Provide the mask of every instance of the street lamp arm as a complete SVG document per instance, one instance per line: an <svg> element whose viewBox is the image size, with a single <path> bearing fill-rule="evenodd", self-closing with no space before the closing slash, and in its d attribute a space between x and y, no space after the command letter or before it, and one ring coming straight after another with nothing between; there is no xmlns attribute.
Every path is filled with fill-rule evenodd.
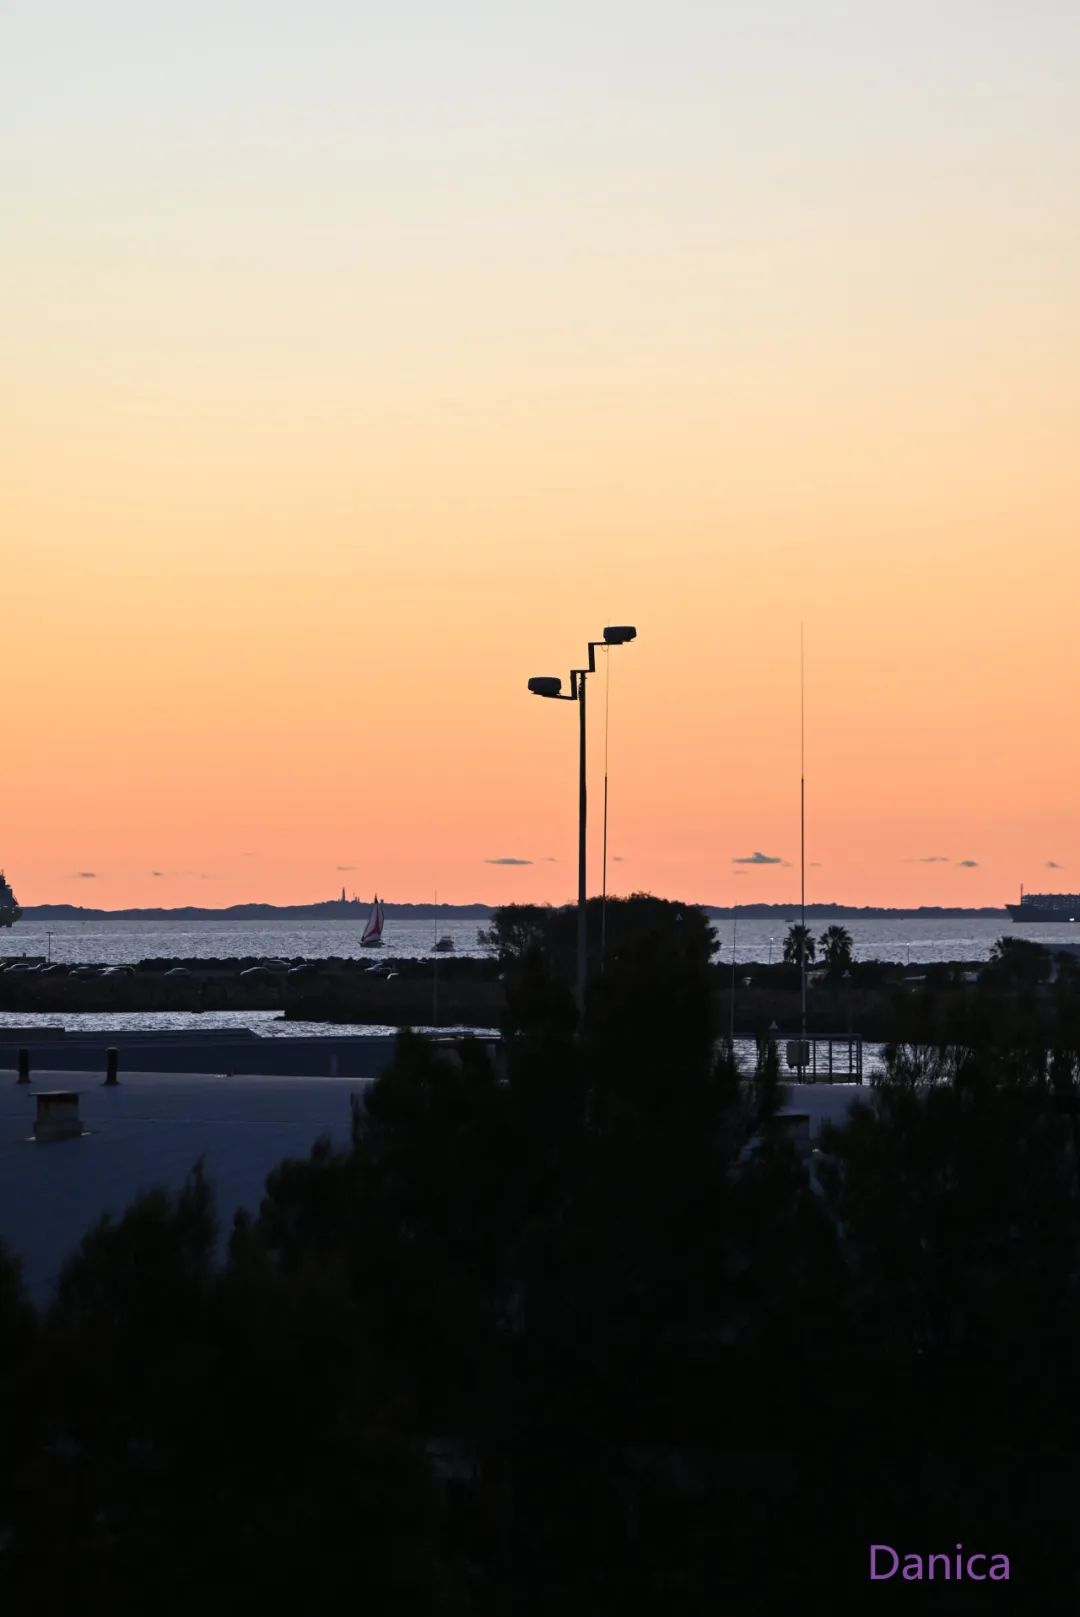
<svg viewBox="0 0 1080 1617"><path fill-rule="evenodd" d="M570 695L563 693L561 679L549 676L536 676L527 681L530 692L548 699L569 700L579 704L579 808L576 996L580 1018L584 1011L586 974L586 818L587 796L586 766L586 683L588 675L596 672L595 652L597 647L607 648L628 643L636 638L636 629L630 625L604 627L603 639L588 642L588 667L570 670Z"/></svg>

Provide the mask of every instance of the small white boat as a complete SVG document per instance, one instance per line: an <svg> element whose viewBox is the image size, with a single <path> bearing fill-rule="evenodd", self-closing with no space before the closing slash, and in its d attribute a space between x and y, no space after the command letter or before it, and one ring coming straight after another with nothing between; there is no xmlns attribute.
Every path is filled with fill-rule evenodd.
<svg viewBox="0 0 1080 1617"><path fill-rule="evenodd" d="M455 951L455 944L453 938L448 935L444 935L436 940L433 946L434 952L447 953Z"/></svg>
<svg viewBox="0 0 1080 1617"><path fill-rule="evenodd" d="M381 947L384 920L383 913L383 907L376 894L368 921L360 940L361 946L367 948Z"/></svg>

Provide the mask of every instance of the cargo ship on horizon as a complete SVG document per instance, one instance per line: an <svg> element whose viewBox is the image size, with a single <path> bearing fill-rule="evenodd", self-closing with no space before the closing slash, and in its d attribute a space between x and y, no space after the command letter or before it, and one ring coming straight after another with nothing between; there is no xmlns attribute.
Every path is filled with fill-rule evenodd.
<svg viewBox="0 0 1080 1617"><path fill-rule="evenodd" d="M1006 905L1012 921L1025 923L1066 924L1080 921L1080 894L1025 894L1022 888L1019 903Z"/></svg>
<svg viewBox="0 0 1080 1617"><path fill-rule="evenodd" d="M2 870L0 870L0 927L10 927L21 918L22 911L17 902L15 895Z"/></svg>

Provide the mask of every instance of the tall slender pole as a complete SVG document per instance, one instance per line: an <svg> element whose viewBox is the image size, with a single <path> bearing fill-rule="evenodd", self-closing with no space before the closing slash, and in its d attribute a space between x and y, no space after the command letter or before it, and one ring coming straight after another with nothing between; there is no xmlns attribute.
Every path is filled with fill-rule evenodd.
<svg viewBox="0 0 1080 1617"><path fill-rule="evenodd" d="M587 801L586 770L586 677L584 671L578 671L579 728L579 826L578 881L577 956L576 986L579 1015L583 1015L585 1006L586 962L586 823Z"/></svg>
<svg viewBox="0 0 1080 1617"><path fill-rule="evenodd" d="M736 970L737 920L737 913L733 917L732 959L730 998L729 1038L732 1054L734 1053L735 1028L735 1004Z"/></svg>
<svg viewBox="0 0 1080 1617"><path fill-rule="evenodd" d="M604 787L603 810L602 874L600 961L601 974L604 970L606 953L606 881L608 813L608 752L610 689L610 658L609 649L605 646L605 705L604 728Z"/></svg>
<svg viewBox="0 0 1080 1617"><path fill-rule="evenodd" d="M800 1068L804 1063L807 1034L807 983L806 936L805 865L805 675L804 626L800 623L800 842L801 910L800 958L801 972L801 999Z"/></svg>
<svg viewBox="0 0 1080 1617"><path fill-rule="evenodd" d="M433 1026L438 1026L438 952L437 948L438 938L438 901L437 890L435 890L434 899L435 917L434 921L433 956Z"/></svg>

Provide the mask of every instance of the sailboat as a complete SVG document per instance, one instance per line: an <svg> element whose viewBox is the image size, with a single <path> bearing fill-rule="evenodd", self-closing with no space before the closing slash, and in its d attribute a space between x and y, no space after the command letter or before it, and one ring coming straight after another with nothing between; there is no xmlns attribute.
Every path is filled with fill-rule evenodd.
<svg viewBox="0 0 1080 1617"><path fill-rule="evenodd" d="M384 921L382 905L376 894L368 921L360 941L362 947L381 947Z"/></svg>
<svg viewBox="0 0 1080 1617"><path fill-rule="evenodd" d="M436 891L435 896L435 907L436 911L435 924L435 935L433 943L433 952L440 953L454 952L455 946L453 938L448 935L439 936L438 929L438 896Z"/></svg>

